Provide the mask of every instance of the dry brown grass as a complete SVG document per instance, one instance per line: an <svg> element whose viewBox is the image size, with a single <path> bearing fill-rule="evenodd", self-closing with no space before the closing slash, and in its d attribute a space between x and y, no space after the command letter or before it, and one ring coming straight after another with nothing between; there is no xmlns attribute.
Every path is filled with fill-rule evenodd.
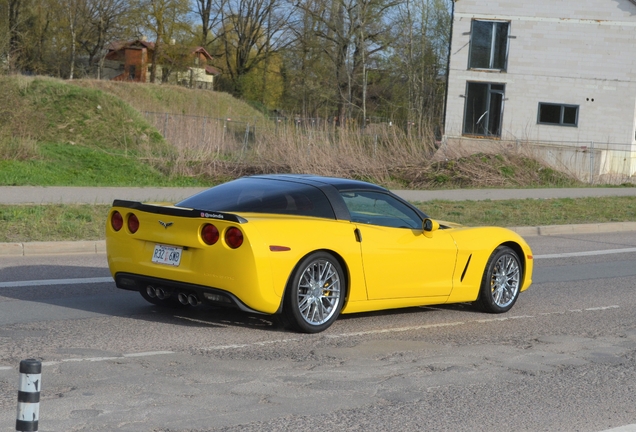
<svg viewBox="0 0 636 432"><path fill-rule="evenodd" d="M200 176L220 181L245 175L268 173L305 173L362 179L377 182L388 187L415 188L498 187L572 186L578 184L573 178L550 169L529 158L514 153L489 155L479 154L448 161L434 161L433 156L436 150L432 134L423 139L407 135L399 128L379 124L364 133L354 128L336 128L330 125L314 128L287 126L274 127L272 123L257 122L253 124L199 116L165 115L146 116L176 149L176 155L170 166L171 175Z"/></svg>
<svg viewBox="0 0 636 432"><path fill-rule="evenodd" d="M20 160L20 161L36 159L38 156L38 148L36 140L28 136L21 137L5 136L0 136L0 160Z"/></svg>
<svg viewBox="0 0 636 432"><path fill-rule="evenodd" d="M515 152L435 159L436 148L432 130L417 137L389 124L371 124L364 130L352 126L340 127L317 121L291 119L276 121L267 119L244 103L224 93L195 91L181 87L83 80L72 83L49 79L18 79L5 77L1 79L0 110L0 159L27 160L38 157L38 144L58 143L95 148L109 154L134 158L142 164L148 163L170 178L196 177L199 181L215 183L245 175L265 173L305 173L363 179L394 188L519 187L541 187L578 185L574 180Z"/></svg>

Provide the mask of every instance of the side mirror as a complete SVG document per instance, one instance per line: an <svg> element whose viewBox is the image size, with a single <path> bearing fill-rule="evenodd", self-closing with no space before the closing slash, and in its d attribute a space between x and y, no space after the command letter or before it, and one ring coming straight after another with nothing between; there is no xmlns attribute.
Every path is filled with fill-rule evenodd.
<svg viewBox="0 0 636 432"><path fill-rule="evenodd" d="M437 230L438 230L440 226L439 223L431 219L428 218L423 221L423 234L428 237L432 237L432 233Z"/></svg>

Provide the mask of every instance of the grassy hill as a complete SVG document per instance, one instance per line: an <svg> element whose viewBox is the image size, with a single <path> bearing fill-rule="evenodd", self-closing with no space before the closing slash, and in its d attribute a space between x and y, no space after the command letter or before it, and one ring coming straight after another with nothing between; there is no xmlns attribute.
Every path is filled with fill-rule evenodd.
<svg viewBox="0 0 636 432"><path fill-rule="evenodd" d="M223 111L234 112L243 116L262 117L257 111L226 94L211 92L195 92L186 88L100 81L65 81L47 78L0 77L0 185L75 185L80 186L153 185L193 185L210 183L210 177L176 175L170 168L178 156L178 152L143 115L142 111L174 112L208 116Z"/></svg>
<svg viewBox="0 0 636 432"><path fill-rule="evenodd" d="M134 186L207 185L248 174L278 172L290 172L342 176L373 181L394 188L519 187L571 186L580 184L568 176L545 167L533 160L514 155L479 155L443 162L432 162L434 138L413 136L392 125L378 125L362 130L354 126L340 128L328 123L306 124L291 118L282 123L270 121L247 104L225 93L193 90L175 86L89 80L65 81L42 77L0 76L0 185Z"/></svg>

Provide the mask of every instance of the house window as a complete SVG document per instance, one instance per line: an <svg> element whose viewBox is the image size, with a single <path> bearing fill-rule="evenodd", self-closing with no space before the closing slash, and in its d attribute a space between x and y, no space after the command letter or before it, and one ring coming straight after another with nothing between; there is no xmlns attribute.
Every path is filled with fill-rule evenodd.
<svg viewBox="0 0 636 432"><path fill-rule="evenodd" d="M497 83L467 82L466 101L464 113L464 128L463 133L470 135L500 137L503 112L503 108L505 85Z"/></svg>
<svg viewBox="0 0 636 432"><path fill-rule="evenodd" d="M567 126L572 126L576 127L578 124L578 117L579 105L572 105L548 103L539 103L538 114L538 123L541 124Z"/></svg>
<svg viewBox="0 0 636 432"><path fill-rule="evenodd" d="M472 25L470 43L469 63L468 69L491 69L505 71L507 66L508 37L510 22L473 20Z"/></svg>
<svg viewBox="0 0 636 432"><path fill-rule="evenodd" d="M129 65L129 74L128 79L130 80L134 80L135 78L136 70L136 66L134 65Z"/></svg>

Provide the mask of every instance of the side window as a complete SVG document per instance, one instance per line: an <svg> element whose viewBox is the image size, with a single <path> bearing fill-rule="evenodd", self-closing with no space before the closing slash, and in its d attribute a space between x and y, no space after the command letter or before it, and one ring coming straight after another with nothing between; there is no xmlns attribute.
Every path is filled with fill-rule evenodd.
<svg viewBox="0 0 636 432"><path fill-rule="evenodd" d="M377 192L340 192L350 213L352 222L398 228L422 229L422 221L418 214L412 209L400 201L389 195Z"/></svg>
<svg viewBox="0 0 636 432"><path fill-rule="evenodd" d="M550 103L539 103L538 116L538 124L544 124L566 126L572 126L576 127L578 124L578 114L579 106L577 105L556 104Z"/></svg>
<svg viewBox="0 0 636 432"><path fill-rule="evenodd" d="M507 67L508 39L510 22L473 20L472 25L470 42L469 69L489 69L505 71Z"/></svg>

